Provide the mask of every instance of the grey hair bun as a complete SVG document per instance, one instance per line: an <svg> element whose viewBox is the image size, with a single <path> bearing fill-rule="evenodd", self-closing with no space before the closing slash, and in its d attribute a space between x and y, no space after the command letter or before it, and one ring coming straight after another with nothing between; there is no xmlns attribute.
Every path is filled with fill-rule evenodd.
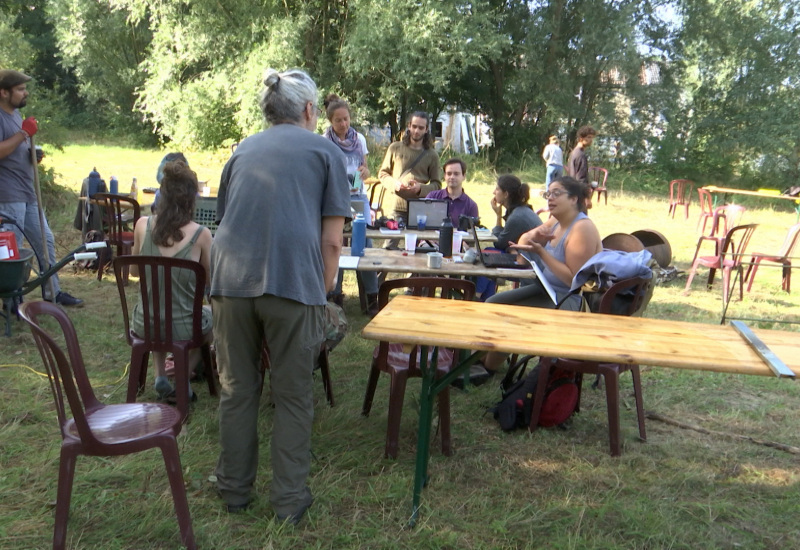
<svg viewBox="0 0 800 550"><path fill-rule="evenodd" d="M277 85L280 80L280 74L275 69L269 68L271 69L267 69L263 82L264 86L267 88L271 88Z"/></svg>

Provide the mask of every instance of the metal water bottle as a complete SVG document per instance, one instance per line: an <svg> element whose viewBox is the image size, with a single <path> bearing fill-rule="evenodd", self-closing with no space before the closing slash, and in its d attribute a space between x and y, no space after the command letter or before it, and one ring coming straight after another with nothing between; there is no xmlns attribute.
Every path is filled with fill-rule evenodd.
<svg viewBox="0 0 800 550"><path fill-rule="evenodd" d="M356 256L364 256L364 251L366 244L366 221L362 213L357 213L352 223L352 232L351 255Z"/></svg>
<svg viewBox="0 0 800 550"><path fill-rule="evenodd" d="M443 219L443 222L439 234L439 251L443 256L448 258L452 256L453 233L454 229L450 218L448 217Z"/></svg>
<svg viewBox="0 0 800 550"><path fill-rule="evenodd" d="M112 194L118 194L118 181L116 177L112 175L110 179L110 187L109 192Z"/></svg>

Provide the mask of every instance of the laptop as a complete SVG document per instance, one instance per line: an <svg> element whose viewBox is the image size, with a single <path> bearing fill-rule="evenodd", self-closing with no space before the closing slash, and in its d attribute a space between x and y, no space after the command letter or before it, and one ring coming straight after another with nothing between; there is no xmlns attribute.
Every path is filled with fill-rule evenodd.
<svg viewBox="0 0 800 550"><path fill-rule="evenodd" d="M445 218L449 218L449 201L442 199L410 199L408 202L408 219L406 225L408 228L417 229L417 215L427 215L426 229L440 229Z"/></svg>
<svg viewBox="0 0 800 550"><path fill-rule="evenodd" d="M529 264L527 262L524 264L517 263L517 255L503 252L491 253L483 253L480 246L480 242L476 227L472 223L472 230L478 252L482 262L485 267L505 268L514 269L529 269Z"/></svg>

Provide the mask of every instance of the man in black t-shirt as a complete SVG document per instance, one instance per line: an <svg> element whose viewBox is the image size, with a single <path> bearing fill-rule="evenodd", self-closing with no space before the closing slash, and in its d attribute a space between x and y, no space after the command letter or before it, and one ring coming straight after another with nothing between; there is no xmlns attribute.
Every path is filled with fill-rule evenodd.
<svg viewBox="0 0 800 550"><path fill-rule="evenodd" d="M567 171L568 175L585 184L587 189L587 209L592 207L591 203L592 189L589 185L588 176L589 169L588 160L585 154L585 149L591 146L593 140L596 135L596 131L590 126L583 126L578 130L577 137L578 142L572 151L568 162Z"/></svg>

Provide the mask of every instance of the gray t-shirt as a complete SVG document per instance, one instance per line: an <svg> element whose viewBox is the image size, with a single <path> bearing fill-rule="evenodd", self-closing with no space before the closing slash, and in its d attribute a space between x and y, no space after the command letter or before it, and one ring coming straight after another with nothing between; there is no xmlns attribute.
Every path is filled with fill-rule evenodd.
<svg viewBox="0 0 800 550"><path fill-rule="evenodd" d="M497 237L497 241L492 246L504 251L508 248L509 241L518 242L521 235L526 232L539 226L543 223L537 214L533 211L529 205L524 204L514 208L506 218L504 226L496 226L491 232Z"/></svg>
<svg viewBox="0 0 800 550"><path fill-rule="evenodd" d="M36 198L33 188L33 168L30 153L30 141L26 140L7 156L0 160L0 202L21 202L28 203L35 202ZM5 141L21 130L22 119L19 111L15 110L10 114L0 108L0 141Z"/></svg>
<svg viewBox="0 0 800 550"><path fill-rule="evenodd" d="M223 170L218 196L217 213L219 224L211 250L212 296L242 297L257 297L267 294L285 298L309 305L324 305L326 296L321 249L321 226L323 217L351 217L350 194L343 153L330 141L301 127L290 124L280 124L272 127L241 142Z"/></svg>

